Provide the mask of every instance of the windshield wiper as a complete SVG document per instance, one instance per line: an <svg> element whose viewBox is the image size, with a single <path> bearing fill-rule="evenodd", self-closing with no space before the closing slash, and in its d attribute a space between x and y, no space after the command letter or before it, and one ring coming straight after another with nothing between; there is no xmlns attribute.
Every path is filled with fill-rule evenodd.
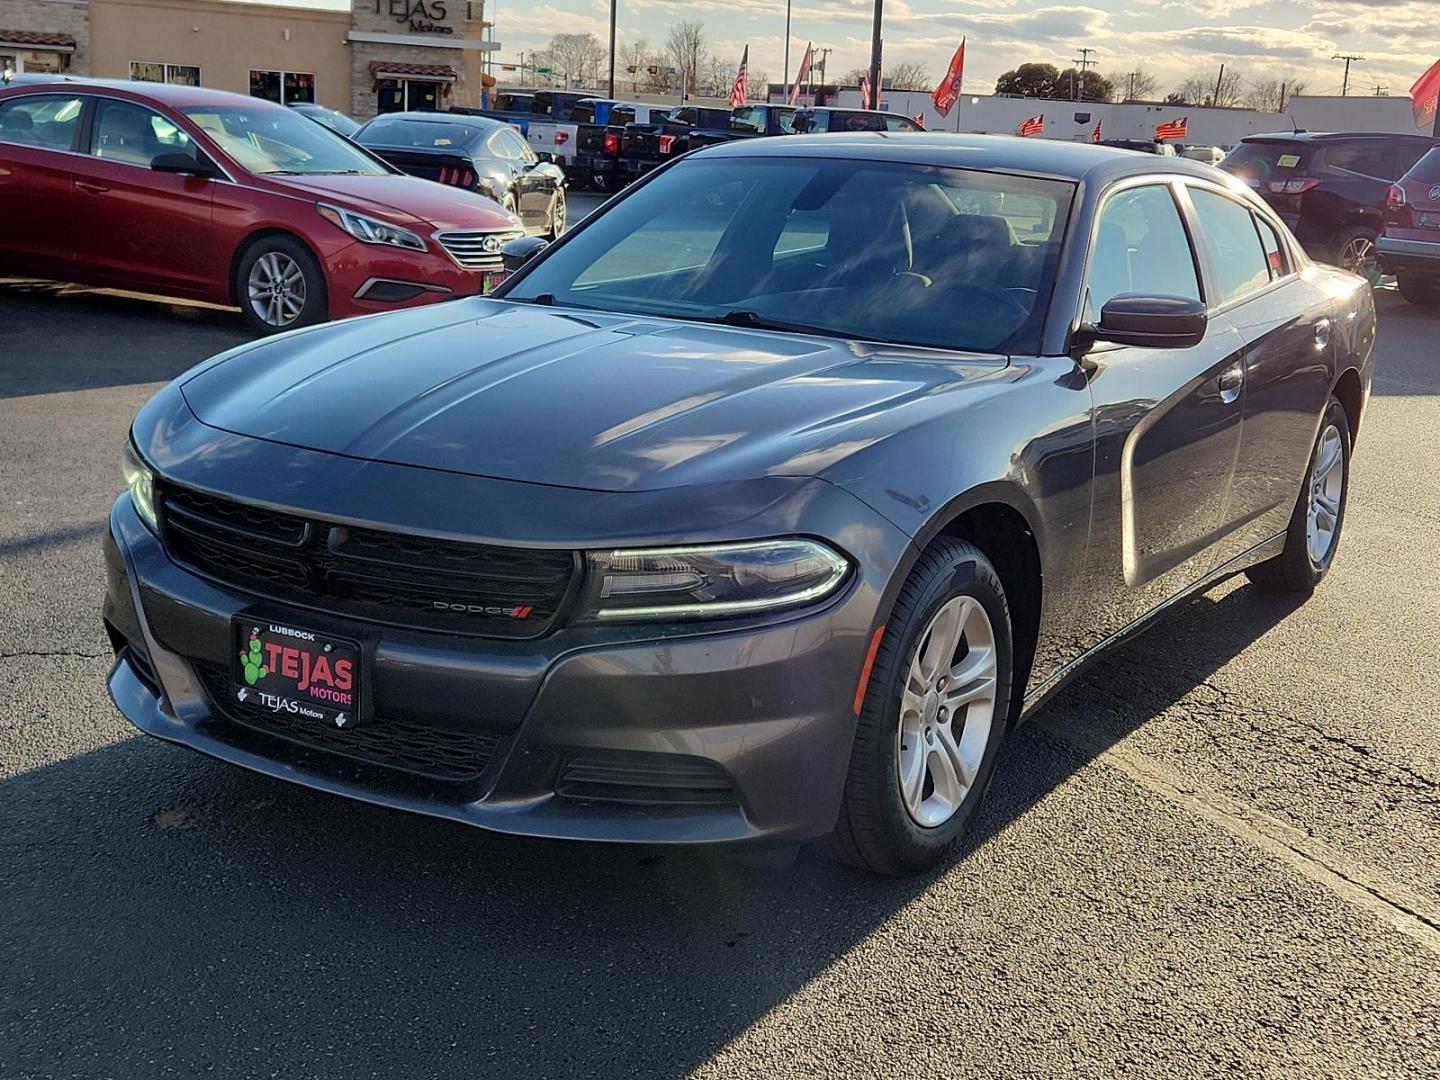
<svg viewBox="0 0 1440 1080"><path fill-rule="evenodd" d="M718 315L675 315L670 317L753 329L816 335L849 339L854 336L837 329L815 325L771 319L748 309L733 309Z"/></svg>

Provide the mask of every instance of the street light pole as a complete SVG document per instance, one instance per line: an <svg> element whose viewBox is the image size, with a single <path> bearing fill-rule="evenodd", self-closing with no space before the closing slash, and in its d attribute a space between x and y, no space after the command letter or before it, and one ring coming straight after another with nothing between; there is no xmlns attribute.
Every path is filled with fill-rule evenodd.
<svg viewBox="0 0 1440 1080"><path fill-rule="evenodd" d="M784 63L783 84L786 89L789 85L788 72L791 29L791 14L792 0L786 0L786 20L784 54Z"/></svg>
<svg viewBox="0 0 1440 1080"><path fill-rule="evenodd" d="M873 103L862 102L862 108L879 108L879 82L881 75L882 25L883 15L883 0L874 0L871 52L869 70L869 79Z"/></svg>
<svg viewBox="0 0 1440 1080"><path fill-rule="evenodd" d="M616 21L618 0L611 0L610 7L609 40L609 64L608 95L611 100L615 100L616 40Z"/></svg>

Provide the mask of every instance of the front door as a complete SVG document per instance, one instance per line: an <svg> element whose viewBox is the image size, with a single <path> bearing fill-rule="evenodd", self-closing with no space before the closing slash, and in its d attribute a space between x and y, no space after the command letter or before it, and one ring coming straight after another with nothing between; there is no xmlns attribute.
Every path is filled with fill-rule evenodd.
<svg viewBox="0 0 1440 1080"><path fill-rule="evenodd" d="M1100 344L1088 352L1096 427L1096 498L1092 529L1096 602L1093 632L1097 641L1118 630L1205 575L1215 564L1214 553L1226 532L1222 521L1240 444L1243 409L1243 342L1228 317L1213 317L1202 342L1193 348L1154 348ZM1107 300L1126 293L1202 299L1201 278L1172 183L1156 183L1125 188L1109 196L1103 207L1088 266L1088 319L1095 320Z"/></svg>
<svg viewBox="0 0 1440 1080"><path fill-rule="evenodd" d="M196 154L195 144L176 123L137 102L97 97L88 155L75 158L77 257L85 262L92 277L105 278L123 287L169 294L203 297L213 294L215 281L224 280L229 256L215 241L212 224L213 179L154 171L150 165L160 154Z"/></svg>

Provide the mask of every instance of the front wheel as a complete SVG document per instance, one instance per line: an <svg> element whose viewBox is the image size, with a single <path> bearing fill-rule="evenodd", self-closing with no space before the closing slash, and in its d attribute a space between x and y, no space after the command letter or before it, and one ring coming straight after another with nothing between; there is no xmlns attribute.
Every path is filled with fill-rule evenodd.
<svg viewBox="0 0 1440 1080"><path fill-rule="evenodd" d="M308 248L296 238L284 235L272 235L257 239L242 255L236 270L237 299L244 315L251 326L263 333L270 334L323 321L328 315L326 287L320 265Z"/></svg>
<svg viewBox="0 0 1440 1080"><path fill-rule="evenodd" d="M836 856L875 873L891 876L917 872L946 858L960 841L988 785L1008 717L1012 674L1012 632L1004 585L984 553L968 542L946 538L936 541L921 558L903 588L880 641L858 724L839 819L828 844Z"/></svg>
<svg viewBox="0 0 1440 1080"><path fill-rule="evenodd" d="M1432 307L1440 306L1440 276L1432 274L1422 274L1411 271L1402 271L1397 274L1397 287L1402 297L1410 303L1417 306Z"/></svg>
<svg viewBox="0 0 1440 1080"><path fill-rule="evenodd" d="M1286 535L1285 547L1279 555L1245 571L1251 582L1266 589L1304 594L1310 594L1328 572L1338 548L1348 497L1348 477L1351 448L1351 436L1347 415L1338 401L1332 398L1327 406Z"/></svg>

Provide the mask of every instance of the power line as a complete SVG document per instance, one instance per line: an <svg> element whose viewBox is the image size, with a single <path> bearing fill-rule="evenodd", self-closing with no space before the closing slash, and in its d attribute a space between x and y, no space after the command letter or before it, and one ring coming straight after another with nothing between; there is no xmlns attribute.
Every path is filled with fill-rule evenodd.
<svg viewBox="0 0 1440 1080"><path fill-rule="evenodd" d="M1334 60L1343 60L1345 65L1343 79L1341 89L1341 97L1348 96L1348 87L1350 67L1352 62L1363 62L1366 58L1362 56L1354 54L1337 54L1331 57Z"/></svg>

